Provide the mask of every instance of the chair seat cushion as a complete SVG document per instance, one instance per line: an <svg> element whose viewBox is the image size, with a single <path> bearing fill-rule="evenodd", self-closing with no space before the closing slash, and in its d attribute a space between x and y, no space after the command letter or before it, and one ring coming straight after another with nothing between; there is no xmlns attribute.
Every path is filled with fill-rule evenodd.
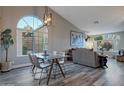
<svg viewBox="0 0 124 93"><path fill-rule="evenodd" d="M51 65L48 63L41 63L40 66L42 68L49 67Z"/></svg>
<svg viewBox="0 0 124 93"><path fill-rule="evenodd" d="M60 64L64 64L64 61L59 61Z"/></svg>

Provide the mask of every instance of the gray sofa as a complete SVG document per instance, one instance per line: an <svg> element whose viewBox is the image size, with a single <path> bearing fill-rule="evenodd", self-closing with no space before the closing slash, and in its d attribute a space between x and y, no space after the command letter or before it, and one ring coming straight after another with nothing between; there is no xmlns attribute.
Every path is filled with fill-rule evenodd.
<svg viewBox="0 0 124 93"><path fill-rule="evenodd" d="M93 67L99 67L100 66L98 57L97 53L91 50L83 48L78 48L80 49L77 49L73 51L72 52L73 62L76 63L88 66Z"/></svg>

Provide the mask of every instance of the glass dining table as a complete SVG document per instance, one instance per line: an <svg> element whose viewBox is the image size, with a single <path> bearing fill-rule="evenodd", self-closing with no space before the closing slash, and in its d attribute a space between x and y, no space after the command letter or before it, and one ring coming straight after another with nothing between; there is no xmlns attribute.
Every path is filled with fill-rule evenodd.
<svg viewBox="0 0 124 93"><path fill-rule="evenodd" d="M51 74L54 64L56 64L59 68L61 72L61 73L65 79L65 75L61 66L59 62L59 59L65 58L70 56L59 54L48 54L40 53L35 55L38 57L36 58L41 59L48 60L52 63L49 64L51 64L50 69L48 72L50 72L48 74L47 85L48 85L50 80Z"/></svg>

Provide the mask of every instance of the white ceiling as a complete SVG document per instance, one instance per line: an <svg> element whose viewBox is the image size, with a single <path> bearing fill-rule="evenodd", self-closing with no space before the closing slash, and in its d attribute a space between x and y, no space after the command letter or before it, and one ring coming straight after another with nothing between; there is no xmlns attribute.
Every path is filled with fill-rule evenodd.
<svg viewBox="0 0 124 93"><path fill-rule="evenodd" d="M116 6L111 7L107 6L50 6L50 8L56 12L67 20L80 29L89 33L86 34L93 34L91 35L98 34L106 33L117 32L124 31L124 7L118 6L120 7ZM99 23L98 24L94 24L94 21L99 21Z"/></svg>

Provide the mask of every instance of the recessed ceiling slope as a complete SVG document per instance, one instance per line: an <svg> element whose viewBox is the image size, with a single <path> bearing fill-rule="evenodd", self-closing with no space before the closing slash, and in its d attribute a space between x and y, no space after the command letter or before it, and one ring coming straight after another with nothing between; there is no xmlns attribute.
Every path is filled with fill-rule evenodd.
<svg viewBox="0 0 124 93"><path fill-rule="evenodd" d="M89 34L93 34L91 35L98 34L108 33L124 31L124 7L118 6L109 6L111 7L107 6L51 6L50 8L54 11L56 12L70 22L83 31L89 32L87 33Z"/></svg>

